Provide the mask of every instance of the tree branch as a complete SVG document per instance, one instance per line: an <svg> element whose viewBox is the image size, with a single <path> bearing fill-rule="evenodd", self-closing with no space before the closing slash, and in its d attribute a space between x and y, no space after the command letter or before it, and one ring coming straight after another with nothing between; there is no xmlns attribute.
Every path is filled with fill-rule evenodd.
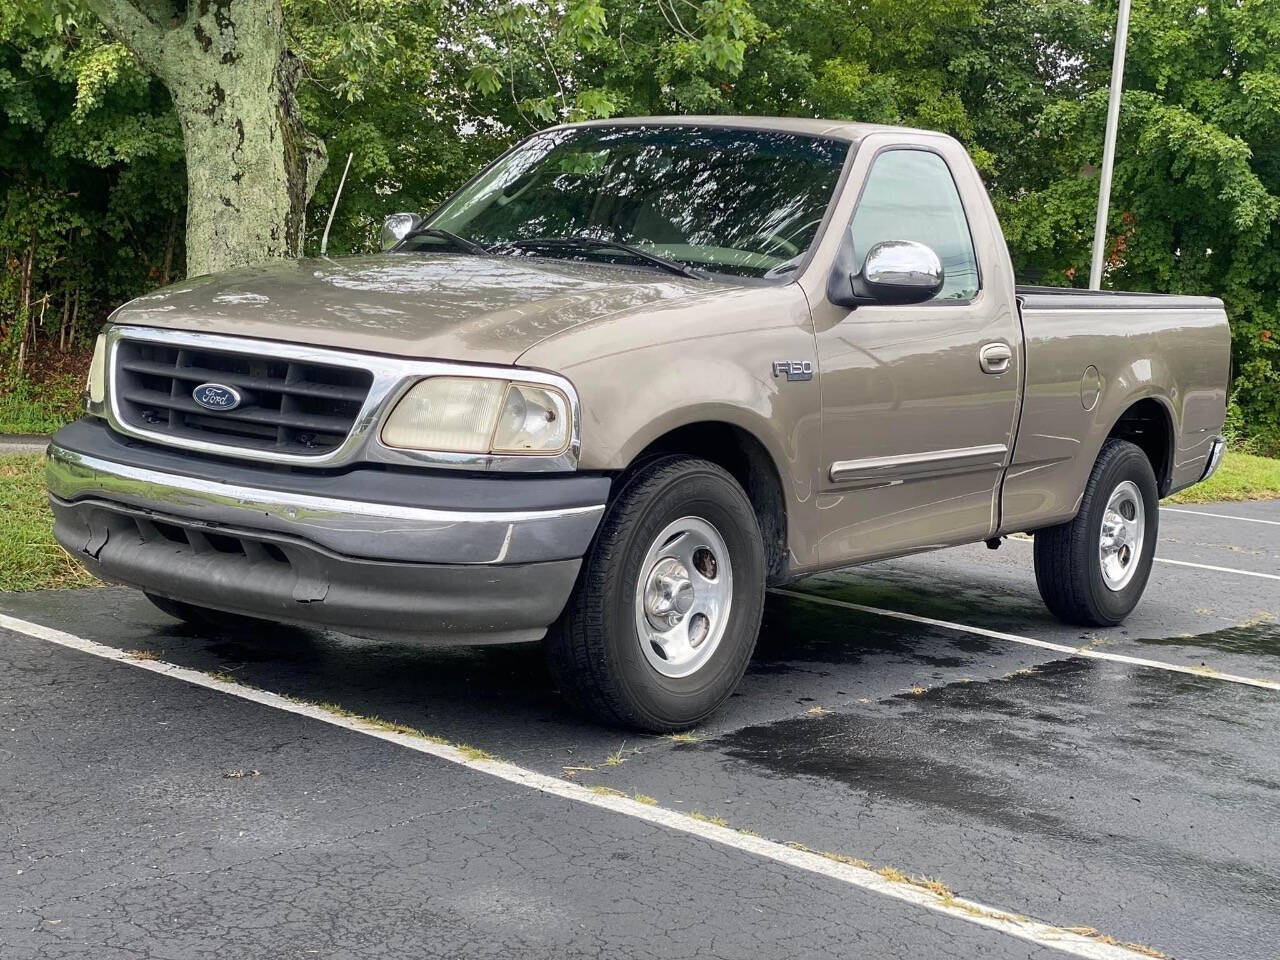
<svg viewBox="0 0 1280 960"><path fill-rule="evenodd" d="M135 54L147 69L158 74L161 68L163 45L166 31L152 22L137 6L127 0L86 0L86 5L102 22L113 36Z"/></svg>

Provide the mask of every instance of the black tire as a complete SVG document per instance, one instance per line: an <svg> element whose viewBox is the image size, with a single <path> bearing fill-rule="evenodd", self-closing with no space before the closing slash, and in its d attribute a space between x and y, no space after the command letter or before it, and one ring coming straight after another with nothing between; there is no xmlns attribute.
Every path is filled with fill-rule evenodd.
<svg viewBox="0 0 1280 960"><path fill-rule="evenodd" d="M1148 582L1158 535L1159 514L1157 482L1150 462L1142 449L1127 441L1113 439L1106 441L1090 474L1077 516L1072 521L1035 532L1034 559L1037 587L1049 611L1066 623L1084 626L1115 626L1122 622L1138 603ZM1099 553L1103 517L1112 494L1126 481L1135 484L1141 495L1145 526L1142 543L1131 578L1121 590L1107 586Z"/></svg>
<svg viewBox="0 0 1280 960"><path fill-rule="evenodd" d="M147 592L143 592L147 599L159 610L193 627L218 632L240 632L259 633L278 628L279 625L271 621L217 610L165 597Z"/></svg>
<svg viewBox="0 0 1280 960"><path fill-rule="evenodd" d="M548 664L563 693L578 708L603 722L651 732L671 732L693 726L718 709L738 685L754 651L763 608L766 566L762 539L751 502L732 476L713 462L686 457L664 456L644 463L622 481L589 551L571 599L546 641ZM722 635L706 661L688 676L672 678L657 671L642 650L637 618L636 591L646 554L667 525L691 516L711 525L725 543L732 573L731 599Z"/></svg>

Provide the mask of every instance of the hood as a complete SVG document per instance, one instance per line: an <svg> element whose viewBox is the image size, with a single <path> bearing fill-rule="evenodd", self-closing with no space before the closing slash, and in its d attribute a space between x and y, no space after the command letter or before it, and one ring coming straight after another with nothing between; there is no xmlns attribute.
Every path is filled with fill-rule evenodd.
<svg viewBox="0 0 1280 960"><path fill-rule="evenodd" d="M565 260L437 254L395 253L364 257L277 262L237 271L197 277L139 298L121 307L111 318L113 322L310 344L418 359L450 359L509 365L535 343L583 322L650 304L725 290L720 284L689 280L651 270Z"/></svg>

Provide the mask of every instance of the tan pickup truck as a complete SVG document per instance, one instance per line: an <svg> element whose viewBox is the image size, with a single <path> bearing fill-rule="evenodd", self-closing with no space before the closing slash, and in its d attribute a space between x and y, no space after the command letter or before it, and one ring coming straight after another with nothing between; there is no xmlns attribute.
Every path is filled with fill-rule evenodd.
<svg viewBox="0 0 1280 960"><path fill-rule="evenodd" d="M805 119L659 117L553 127L518 143L425 219L406 213L387 220L382 255L278 264L188 280L122 306L97 344L85 418L58 432L49 451L48 480L59 542L98 576L141 588L166 613L208 625L315 624L361 635L433 643L544 641L553 673L569 698L606 721L659 732L694 725L729 697L752 655L767 586L876 559L1033 531L1035 577L1048 608L1072 624L1116 625L1135 607L1150 575L1161 497L1208 477L1219 461L1230 365L1227 318L1218 299L1017 287L1000 227L976 170L957 141L933 132Z"/></svg>

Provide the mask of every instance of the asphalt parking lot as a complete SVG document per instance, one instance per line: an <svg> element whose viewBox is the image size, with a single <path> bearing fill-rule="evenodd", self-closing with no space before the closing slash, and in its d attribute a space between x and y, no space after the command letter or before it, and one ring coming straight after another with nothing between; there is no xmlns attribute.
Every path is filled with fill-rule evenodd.
<svg viewBox="0 0 1280 960"><path fill-rule="evenodd" d="M127 589L0 595L0 957L182 958L407 957L710 957L1009 958L1167 956L1253 960L1280 954L1280 501L1165 509L1152 585L1125 628L1090 633L1058 625L1038 602L1027 543L957 549L816 577L771 596L757 656L739 692L713 722L685 738L631 736L581 722L562 707L533 646L424 651L287 628L265 638L201 634L177 625Z"/></svg>

